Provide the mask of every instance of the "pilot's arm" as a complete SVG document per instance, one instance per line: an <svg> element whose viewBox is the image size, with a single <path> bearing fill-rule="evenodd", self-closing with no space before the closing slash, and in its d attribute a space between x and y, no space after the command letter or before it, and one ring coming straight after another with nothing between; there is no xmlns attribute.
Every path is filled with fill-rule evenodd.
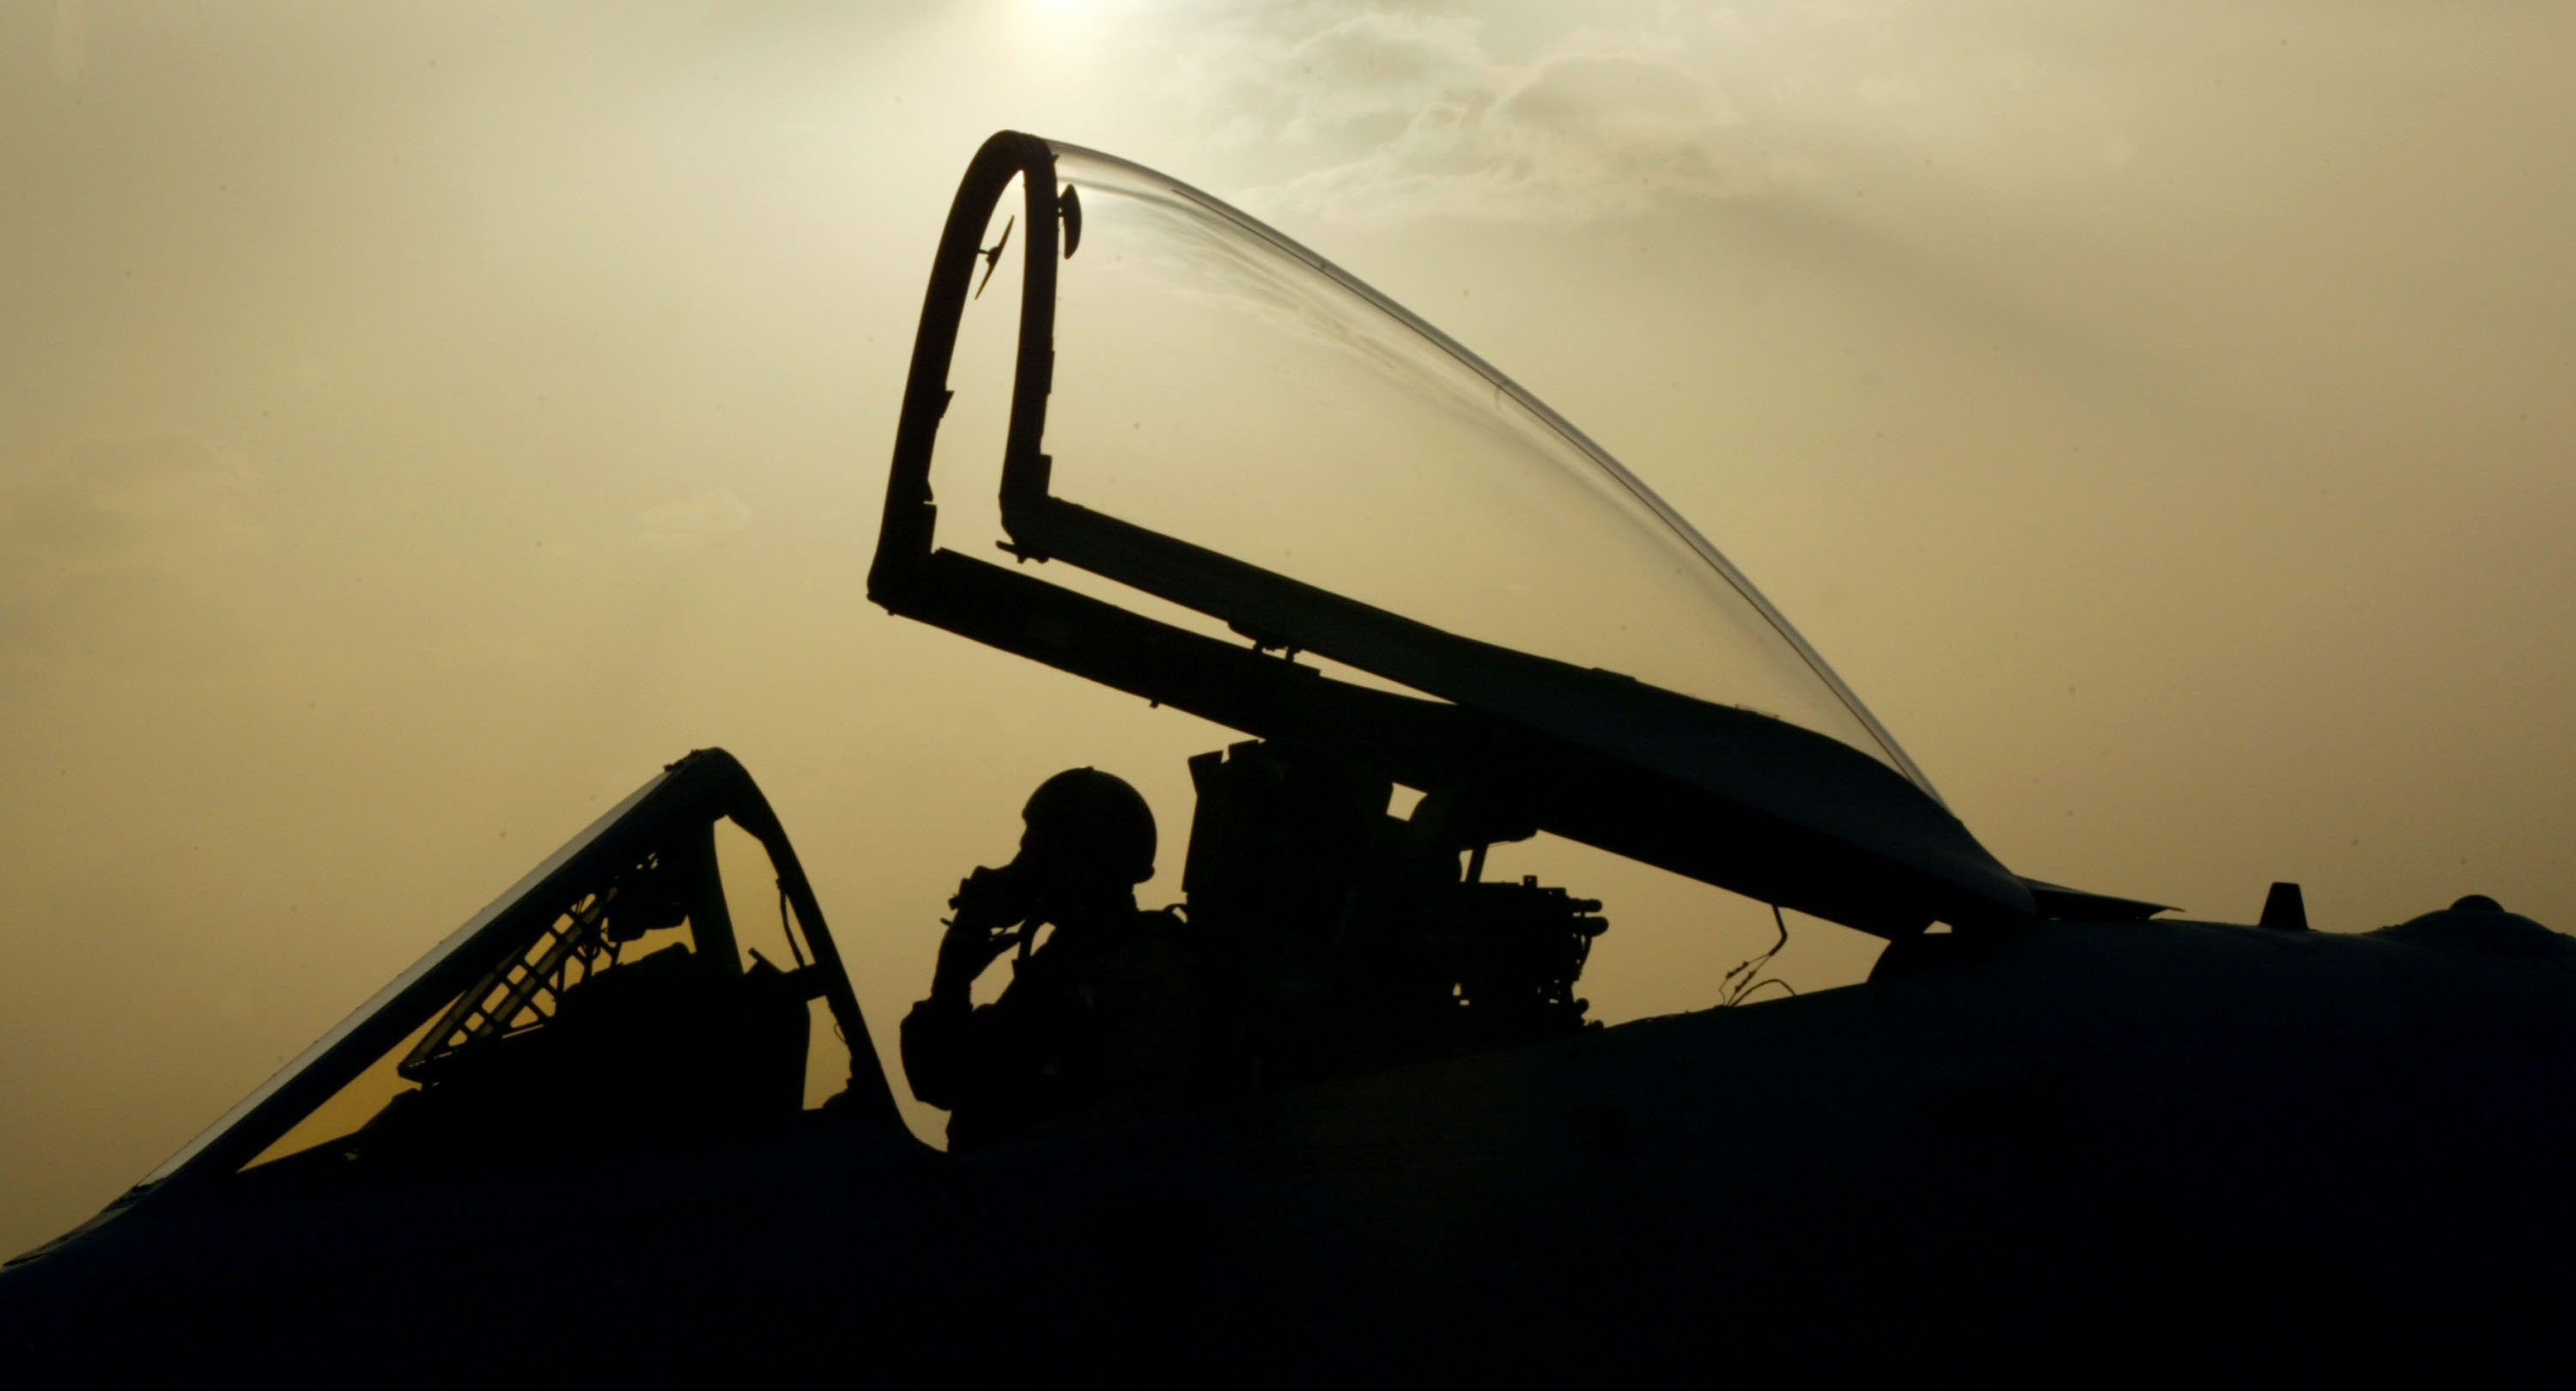
<svg viewBox="0 0 2576 1391"><path fill-rule="evenodd" d="M916 1096L924 1103L952 1111L975 1087L979 1072L977 1012L971 998L972 984L1015 940L1011 929L1026 916L1008 872L979 868L963 882L951 903L956 912L941 942L929 997L917 1003L900 1025L900 1051L906 1074Z"/></svg>

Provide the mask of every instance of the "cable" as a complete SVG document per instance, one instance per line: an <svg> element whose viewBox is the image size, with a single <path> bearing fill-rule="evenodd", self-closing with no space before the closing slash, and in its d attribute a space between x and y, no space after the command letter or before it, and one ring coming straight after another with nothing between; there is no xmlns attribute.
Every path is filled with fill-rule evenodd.
<svg viewBox="0 0 2576 1391"><path fill-rule="evenodd" d="M1794 997L1797 993L1794 988L1778 978L1763 978L1759 976L1760 969L1771 961L1786 944L1788 936L1784 917L1779 905L1771 905L1778 931L1776 941L1764 952L1743 962L1728 972L1721 986L1721 1007L1732 1007L1745 1003L1758 989L1776 985Z"/></svg>

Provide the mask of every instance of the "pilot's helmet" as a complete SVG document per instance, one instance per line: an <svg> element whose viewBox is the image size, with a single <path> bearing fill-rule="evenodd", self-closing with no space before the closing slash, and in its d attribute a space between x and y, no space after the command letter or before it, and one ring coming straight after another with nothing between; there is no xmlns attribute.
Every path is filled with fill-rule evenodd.
<svg viewBox="0 0 2576 1391"><path fill-rule="evenodd" d="M1034 792L1023 810L1022 860L1099 877L1102 881L1124 885L1140 883L1152 876L1158 838L1152 812L1143 797L1123 779L1087 766L1062 772L1046 780Z"/></svg>

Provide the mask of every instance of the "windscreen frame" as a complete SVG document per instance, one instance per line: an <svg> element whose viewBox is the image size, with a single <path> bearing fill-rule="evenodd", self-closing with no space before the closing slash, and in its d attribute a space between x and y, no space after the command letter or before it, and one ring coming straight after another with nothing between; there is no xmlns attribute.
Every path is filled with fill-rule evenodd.
<svg viewBox="0 0 2576 1391"><path fill-rule="evenodd" d="M821 981L821 995L850 1045L850 1098L845 1114L856 1123L903 1129L895 1100L877 1060L847 972L800 862L768 802L738 761L721 749L703 749L677 760L591 824L398 976L147 1176L126 1199L187 1191L238 1171L487 973L530 935L534 918L552 919L569 889L634 856L662 827L677 819L731 819L767 851Z"/></svg>

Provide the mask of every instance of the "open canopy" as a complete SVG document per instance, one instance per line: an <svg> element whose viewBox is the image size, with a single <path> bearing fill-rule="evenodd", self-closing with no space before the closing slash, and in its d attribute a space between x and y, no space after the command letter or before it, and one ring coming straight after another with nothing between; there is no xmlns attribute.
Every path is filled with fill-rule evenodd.
<svg viewBox="0 0 2576 1391"><path fill-rule="evenodd" d="M2028 891L1970 838L1886 732L1746 578L1651 491L1566 422L1451 340L1277 232L1177 180L1089 151L1007 132L986 143L952 207L917 340L871 593L889 608L1261 736L1326 744L1408 785L1477 802L1497 827L1536 826L1733 889L1885 934L2032 910ZM1017 559L1074 567L1014 571L934 546L933 455L951 487L974 464L999 465L998 524ZM1006 361L980 362L964 326L1015 308ZM981 386L992 412L950 401Z"/></svg>

